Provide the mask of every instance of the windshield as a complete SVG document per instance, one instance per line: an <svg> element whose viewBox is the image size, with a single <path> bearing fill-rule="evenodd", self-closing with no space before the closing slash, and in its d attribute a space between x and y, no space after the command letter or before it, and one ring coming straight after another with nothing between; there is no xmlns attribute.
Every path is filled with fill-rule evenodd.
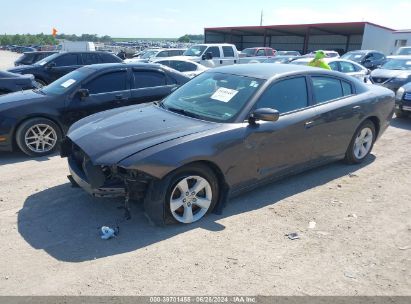
<svg viewBox="0 0 411 304"><path fill-rule="evenodd" d="M396 53L396 55L411 55L411 48L400 48Z"/></svg>
<svg viewBox="0 0 411 304"><path fill-rule="evenodd" d="M59 95L64 93L70 89L76 84L80 82L84 79L89 75L88 70L93 71L90 69L86 69L82 69L73 71L58 79L47 86L43 87L41 91L47 94L54 95Z"/></svg>
<svg viewBox="0 0 411 304"><path fill-rule="evenodd" d="M53 54L44 58L41 60L35 63L34 64L34 65L38 65L42 66L46 64L54 59L60 55L59 53L54 53L56 54Z"/></svg>
<svg viewBox="0 0 411 304"><path fill-rule="evenodd" d="M301 65L308 65L309 63L309 61L301 60L297 60L290 62L290 64Z"/></svg>
<svg viewBox="0 0 411 304"><path fill-rule="evenodd" d="M382 69L395 70L411 70L411 58L409 59L388 59L390 60L381 66Z"/></svg>
<svg viewBox="0 0 411 304"><path fill-rule="evenodd" d="M203 52L204 52L207 47L202 45L194 45L188 49L182 54L185 56L201 56Z"/></svg>
<svg viewBox="0 0 411 304"><path fill-rule="evenodd" d="M256 49L252 48L249 48L242 50L242 53L246 55L247 57L251 57L254 56L255 52Z"/></svg>
<svg viewBox="0 0 411 304"><path fill-rule="evenodd" d="M361 63L362 60L366 54L361 52L349 52L345 54L341 57L343 59L350 60Z"/></svg>
<svg viewBox="0 0 411 304"><path fill-rule="evenodd" d="M150 59L150 58L155 56L159 51L149 51L145 52L142 56L141 54L140 58L145 59Z"/></svg>
<svg viewBox="0 0 411 304"><path fill-rule="evenodd" d="M163 101L162 106L172 111L184 114L185 115L211 121L222 122L228 122L233 120L240 112L264 81L260 79L221 73L211 72L206 72L196 77L185 85L170 95Z"/></svg>

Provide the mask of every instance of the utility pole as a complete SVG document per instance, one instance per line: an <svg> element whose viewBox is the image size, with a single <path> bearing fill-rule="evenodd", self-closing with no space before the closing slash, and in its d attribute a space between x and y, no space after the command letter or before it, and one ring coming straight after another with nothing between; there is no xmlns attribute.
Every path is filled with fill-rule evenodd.
<svg viewBox="0 0 411 304"><path fill-rule="evenodd" d="M263 23L263 8L261 11L260 24L261 27Z"/></svg>

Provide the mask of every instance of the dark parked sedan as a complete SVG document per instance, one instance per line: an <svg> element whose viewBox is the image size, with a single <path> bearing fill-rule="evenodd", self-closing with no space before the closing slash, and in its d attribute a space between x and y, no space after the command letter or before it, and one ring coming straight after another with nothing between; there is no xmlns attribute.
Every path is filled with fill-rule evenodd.
<svg viewBox="0 0 411 304"><path fill-rule="evenodd" d="M411 82L410 82L401 87L397 90L396 97L395 111L396 117L400 118L405 117L411 115Z"/></svg>
<svg viewBox="0 0 411 304"><path fill-rule="evenodd" d="M35 63L47 57L56 53L58 52L56 51L36 51L34 52L27 52L25 53L21 56L14 62L15 66L26 65L30 65Z"/></svg>
<svg viewBox="0 0 411 304"><path fill-rule="evenodd" d="M195 222L215 208L220 209L226 198L283 176L344 158L349 163L361 163L370 152L376 139L385 131L393 114L394 104L394 92L381 87L366 85L353 78L337 72L293 65L273 64L250 64L246 65L235 65L213 69L203 73L175 91L160 103L122 108L93 115L78 122L71 127L62 146L62 156L67 156L72 180L90 193L97 196L125 196L144 202L146 212L155 223L162 224L171 221L186 223Z"/></svg>
<svg viewBox="0 0 411 304"><path fill-rule="evenodd" d="M387 61L386 57L383 53L373 50L357 50L353 51L350 51L345 54L340 58L343 59L350 60L358 63L371 70L373 70L379 67Z"/></svg>
<svg viewBox="0 0 411 304"><path fill-rule="evenodd" d="M395 92L402 86L407 83L411 81L411 56L393 56L389 57L388 61L378 69L374 70L370 75L370 79L374 84L383 86L392 90Z"/></svg>
<svg viewBox="0 0 411 304"><path fill-rule="evenodd" d="M187 77L171 69L155 64L131 64L127 65L121 63L117 64L101 64L83 67L66 75L49 85L37 90L30 90L13 93L0 97L0 150L11 150L18 146L26 155L39 156L53 152L58 146L59 142L72 123L88 115L113 108L153 101L160 100L170 93L172 89L188 81Z"/></svg>
<svg viewBox="0 0 411 304"><path fill-rule="evenodd" d="M7 94L7 93L19 91L29 89L33 89L37 87L33 75L23 75L2 71L0 71L0 95Z"/></svg>
<svg viewBox="0 0 411 304"><path fill-rule="evenodd" d="M30 74L34 75L36 81L40 86L44 86L63 76L72 71L85 65L104 63L118 63L123 61L113 54L105 52L95 52L62 52L51 55L31 65L25 66L20 66L7 70L11 72L21 74Z"/></svg>

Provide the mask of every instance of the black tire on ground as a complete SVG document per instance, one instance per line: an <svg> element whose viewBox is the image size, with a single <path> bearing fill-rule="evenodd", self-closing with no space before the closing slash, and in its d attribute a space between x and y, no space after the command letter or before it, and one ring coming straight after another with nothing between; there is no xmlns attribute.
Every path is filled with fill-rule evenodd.
<svg viewBox="0 0 411 304"><path fill-rule="evenodd" d="M38 157L50 154L56 151L62 138L62 133L60 128L57 124L50 120L45 118L33 118L25 121L19 126L16 132L16 137L15 135L16 142L21 151L30 156ZM25 137L28 130L35 125L46 125L54 130L56 136L56 140L54 146L49 150L42 152L38 152L34 151L26 144Z"/></svg>
<svg viewBox="0 0 411 304"><path fill-rule="evenodd" d="M403 118L407 117L407 113L404 112L404 111L397 109L396 108L395 113L396 117L399 118Z"/></svg>
<svg viewBox="0 0 411 304"><path fill-rule="evenodd" d="M353 136L349 146L346 152L345 159L344 159L346 163L351 164L358 164L364 161L370 153L372 150L376 137L375 126L373 122L369 120L365 120L357 129ZM357 138L364 128L369 128L372 132L372 142L370 147L367 153L359 158L356 156L354 151L355 147L355 142Z"/></svg>
<svg viewBox="0 0 411 304"><path fill-rule="evenodd" d="M180 181L187 177L192 176L198 176L203 178L207 180L209 184L211 189L212 195L211 203L205 215L209 213L213 210L217 203L219 198L219 185L217 177L211 169L205 165L199 164L191 164L193 165L188 165L174 171L169 178L165 179L169 181L164 201L164 203L166 214L166 222L171 223L178 223L179 221L175 219L171 211L170 206L170 201L173 189ZM204 216L200 217L203 218Z"/></svg>

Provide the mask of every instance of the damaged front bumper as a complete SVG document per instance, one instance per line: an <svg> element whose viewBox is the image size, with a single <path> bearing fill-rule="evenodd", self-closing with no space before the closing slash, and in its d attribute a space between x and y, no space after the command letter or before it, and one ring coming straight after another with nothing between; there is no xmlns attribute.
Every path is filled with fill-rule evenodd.
<svg viewBox="0 0 411 304"><path fill-rule="evenodd" d="M127 197L134 200L143 200L149 183L152 179L152 177L142 172L134 170L129 170L119 167L114 164L102 165L94 165L86 153L80 147L75 144L67 137L61 145L61 157L68 157L68 162L70 174L69 179L76 186L78 185L90 194L96 197Z"/></svg>
<svg viewBox="0 0 411 304"><path fill-rule="evenodd" d="M124 197L126 192L125 187L120 185L116 187L103 186L97 188L93 188L88 179L84 171L80 169L75 160L71 157L69 157L68 162L70 174L69 178L71 182L75 181L74 182L83 189L90 194L96 197L108 197L112 198L117 197Z"/></svg>

